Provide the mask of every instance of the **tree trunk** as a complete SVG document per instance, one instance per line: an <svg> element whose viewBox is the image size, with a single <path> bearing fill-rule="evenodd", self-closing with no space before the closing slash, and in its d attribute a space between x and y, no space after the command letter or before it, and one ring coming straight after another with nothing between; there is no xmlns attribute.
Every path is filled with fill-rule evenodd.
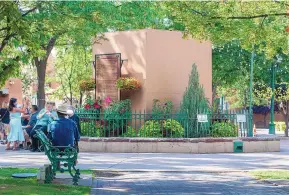
<svg viewBox="0 0 289 195"><path fill-rule="evenodd" d="M69 102L70 100L70 105L73 105L73 97L71 92L70 91L70 95Z"/></svg>
<svg viewBox="0 0 289 195"><path fill-rule="evenodd" d="M218 108L218 105L216 105L216 100L215 102L217 95L217 84L213 84L212 93L212 106L213 112L217 112Z"/></svg>
<svg viewBox="0 0 289 195"><path fill-rule="evenodd" d="M37 100L39 109L40 109L44 108L45 104L45 81L46 71L47 61L50 54L55 44L56 40L56 38L52 37L49 41L46 47L44 47L46 51L46 55L41 59L40 59L37 57L34 58L35 65L37 69L38 86L37 89Z"/></svg>
<svg viewBox="0 0 289 195"><path fill-rule="evenodd" d="M83 98L83 93L84 92L80 91L80 95L79 106L81 107L82 106Z"/></svg>
<svg viewBox="0 0 289 195"><path fill-rule="evenodd" d="M40 109L44 108L45 104L45 81L46 67L47 59L46 61L42 60L35 59L35 63L37 71L38 84L37 89L37 102L39 109Z"/></svg>
<svg viewBox="0 0 289 195"><path fill-rule="evenodd" d="M72 87L71 81L69 81L69 93L70 99L69 97L70 101L70 105L73 105L73 100Z"/></svg>
<svg viewBox="0 0 289 195"><path fill-rule="evenodd" d="M289 123L288 125L289 118L288 117L289 115L287 114L285 118L285 123L286 127L285 132L285 137L288 137L288 127Z"/></svg>
<svg viewBox="0 0 289 195"><path fill-rule="evenodd" d="M247 95L248 91L246 88L244 91L244 96L243 109L246 110L247 108Z"/></svg>
<svg viewBox="0 0 289 195"><path fill-rule="evenodd" d="M212 102L214 103L216 98L217 92L217 85L215 85L217 84L213 85L212 94Z"/></svg>

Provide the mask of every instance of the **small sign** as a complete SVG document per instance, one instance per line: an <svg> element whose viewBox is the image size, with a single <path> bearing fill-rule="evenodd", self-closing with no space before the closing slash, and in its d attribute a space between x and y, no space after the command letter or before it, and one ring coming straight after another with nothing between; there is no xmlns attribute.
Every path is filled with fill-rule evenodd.
<svg viewBox="0 0 289 195"><path fill-rule="evenodd" d="M207 115L203 114L199 114L197 115L198 121L199 122L208 122L208 120Z"/></svg>
<svg viewBox="0 0 289 195"><path fill-rule="evenodd" d="M246 121L246 115L244 114L237 114L237 122L241 123L245 123Z"/></svg>

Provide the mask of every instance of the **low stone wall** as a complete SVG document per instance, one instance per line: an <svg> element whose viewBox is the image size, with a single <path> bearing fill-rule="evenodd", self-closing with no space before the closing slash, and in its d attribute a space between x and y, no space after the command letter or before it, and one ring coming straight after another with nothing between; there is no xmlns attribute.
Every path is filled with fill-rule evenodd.
<svg viewBox="0 0 289 195"><path fill-rule="evenodd" d="M194 154L201 153L199 154L208 153L234 153L234 142L239 141L243 141L243 153L262 152L280 152L280 139L276 137L272 138L255 137L253 138L188 138L164 138L160 139L156 138L92 138L82 137L79 146L80 152L96 152L119 153L196 153Z"/></svg>

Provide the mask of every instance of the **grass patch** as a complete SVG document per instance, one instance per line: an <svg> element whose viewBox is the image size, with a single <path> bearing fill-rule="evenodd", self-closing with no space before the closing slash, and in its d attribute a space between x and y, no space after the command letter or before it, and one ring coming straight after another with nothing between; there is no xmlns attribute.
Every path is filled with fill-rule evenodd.
<svg viewBox="0 0 289 195"><path fill-rule="evenodd" d="M80 170L80 173L83 174L93 174L95 172L92 170Z"/></svg>
<svg viewBox="0 0 289 195"><path fill-rule="evenodd" d="M90 188L85 186L59 185L61 184L40 184L38 183L36 178L28 178L24 179L20 178L21 179L14 178L13 179L11 175L14 173L37 173L38 169L13 168L0 168L0 194L3 195L28 195L26 194L33 195L68 195L66 194L73 195L88 195L90 191ZM85 174L89 173L89 170L85 170L83 173L81 170L81 173Z"/></svg>
<svg viewBox="0 0 289 195"><path fill-rule="evenodd" d="M285 170L277 170L275 171L250 171L249 174L253 176L257 179L265 180L268 179L279 179L286 180L288 179L289 181L289 171Z"/></svg>

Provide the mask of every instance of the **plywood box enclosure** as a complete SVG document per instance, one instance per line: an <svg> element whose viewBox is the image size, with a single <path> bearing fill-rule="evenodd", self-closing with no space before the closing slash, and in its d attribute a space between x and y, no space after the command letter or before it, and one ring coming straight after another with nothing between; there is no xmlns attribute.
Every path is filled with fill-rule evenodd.
<svg viewBox="0 0 289 195"><path fill-rule="evenodd" d="M172 100L175 106L178 107L182 99L185 90L188 84L189 76L193 63L196 63L200 77L200 82L204 88L206 97L211 101L212 95L212 47L211 43L206 41L202 42L195 40L187 40L182 38L182 33L177 31L171 31L146 29L144 30L116 32L104 33L107 40L103 40L100 44L93 44L93 55L115 53L120 53L122 60L125 60L122 65L121 72L121 77L135 77L141 82L142 86L141 90L130 92L121 91L120 99L130 98L132 102L133 110L145 110L150 111L153 103L153 99L166 100Z"/></svg>

